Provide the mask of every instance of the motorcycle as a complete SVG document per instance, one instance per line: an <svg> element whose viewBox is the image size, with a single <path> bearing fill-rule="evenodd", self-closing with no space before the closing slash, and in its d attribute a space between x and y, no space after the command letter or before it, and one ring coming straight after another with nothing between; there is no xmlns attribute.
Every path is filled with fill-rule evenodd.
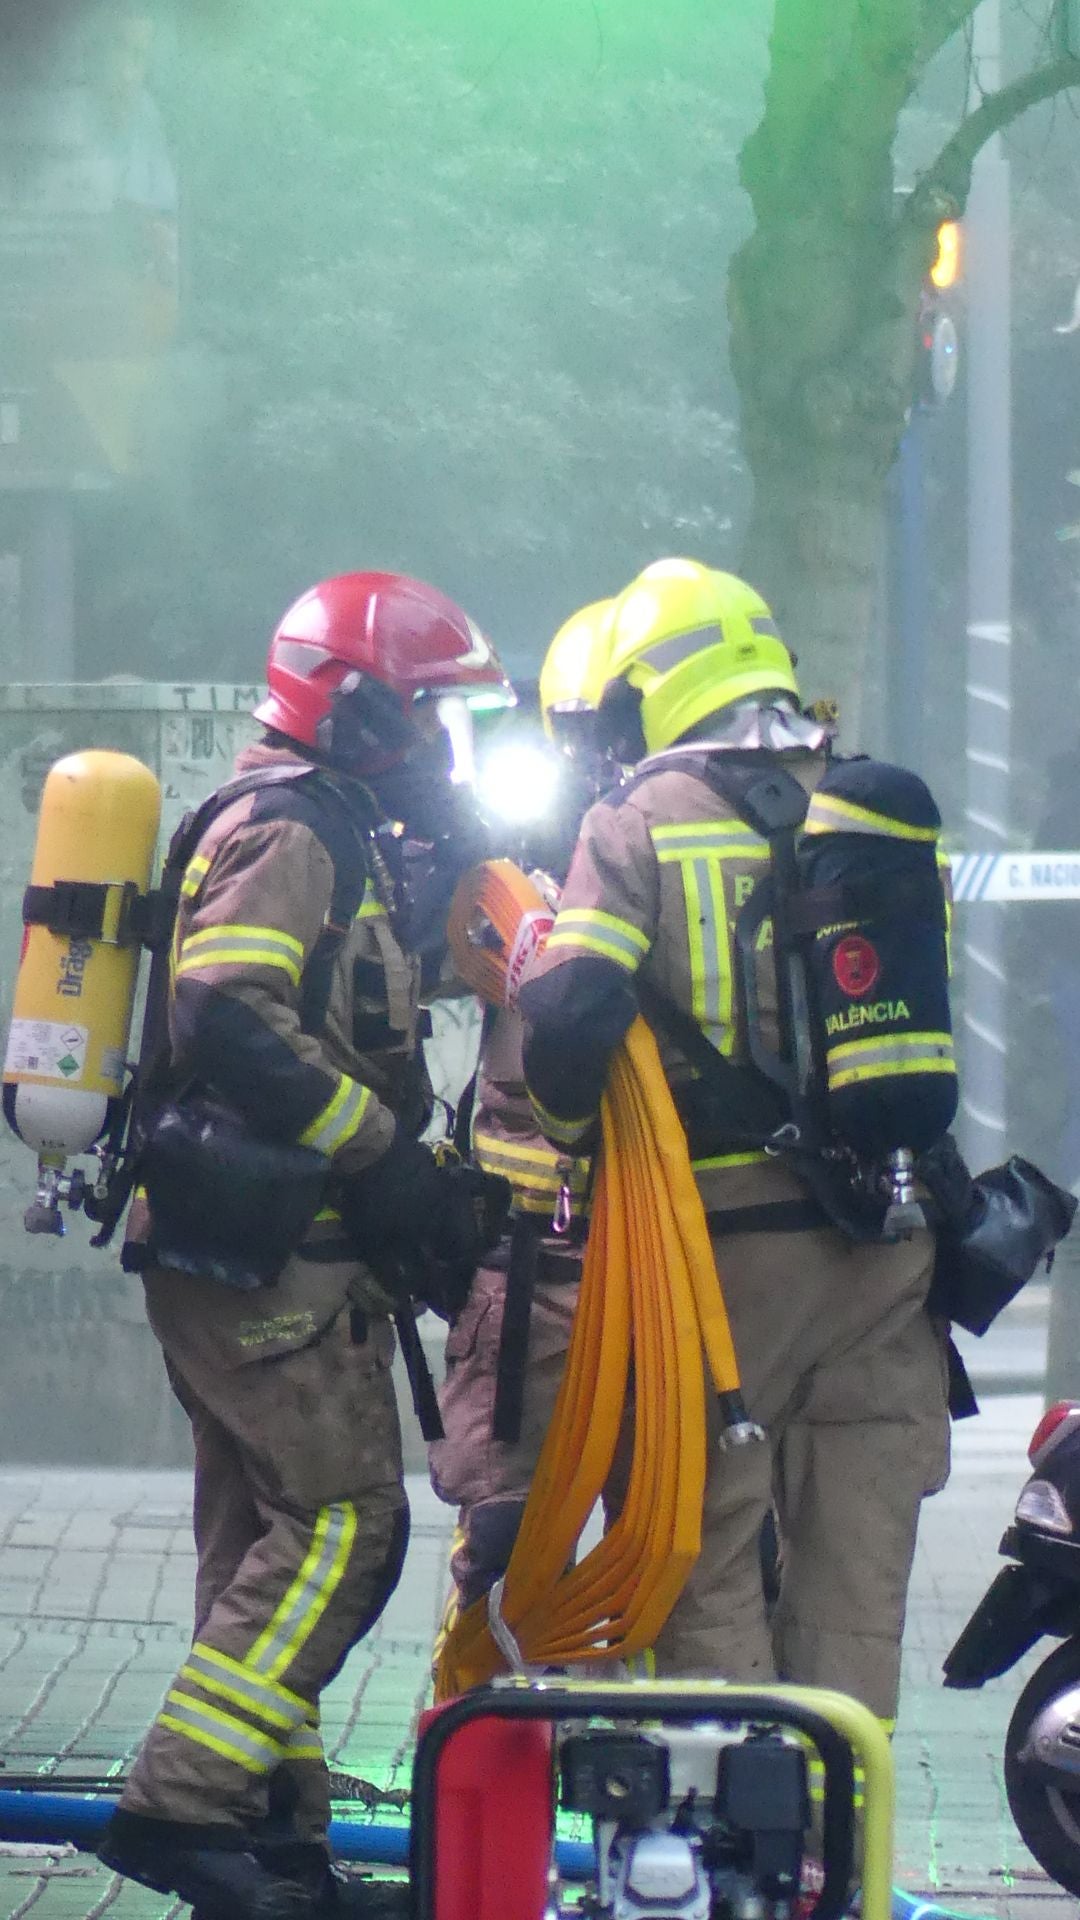
<svg viewBox="0 0 1080 1920"><path fill-rule="evenodd" d="M1026 1845L1047 1874L1074 1895L1080 1896L1080 1403L1062 1402L1050 1408L1036 1427L1027 1450L1033 1471L1019 1495L1012 1526L1005 1532L999 1549L1008 1562L997 1574L943 1663L946 1688L977 1688L1011 1670L1044 1636L1064 1642L1037 1668L1020 1695L1007 1729L1004 1758L1005 1787L1012 1816Z"/></svg>

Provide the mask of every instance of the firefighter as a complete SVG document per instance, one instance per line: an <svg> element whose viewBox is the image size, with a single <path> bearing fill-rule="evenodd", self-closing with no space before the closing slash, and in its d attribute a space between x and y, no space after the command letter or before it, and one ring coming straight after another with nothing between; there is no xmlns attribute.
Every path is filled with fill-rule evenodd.
<svg viewBox="0 0 1080 1920"><path fill-rule="evenodd" d="M472 1118L472 1155L481 1168L510 1180L514 1194L511 1230L476 1275L469 1298L446 1340L446 1377L438 1395L445 1437L428 1448L432 1482L440 1498L460 1509L450 1561L454 1584L443 1631L505 1572L561 1378L577 1299L583 1247L589 1160L550 1146L537 1126L523 1083L521 1019L514 1008L486 1009ZM562 758L549 817L537 821L534 835L555 872L532 873L552 907L584 813L596 795L619 778L618 765L595 745L596 708L604 682L610 600L584 607L563 625L548 649L539 679L539 699L545 733ZM506 775L517 786L510 758Z"/></svg>
<svg viewBox="0 0 1080 1920"><path fill-rule="evenodd" d="M734 918L767 864L766 846L702 775L703 749L764 771L781 766L812 791L825 774L828 736L801 708L793 661L762 598L744 582L689 561L668 560L651 565L616 601L603 712L639 765L634 778L587 814L550 939L521 992L527 1085L548 1138L569 1155L588 1146L611 1055L641 1004L675 1009L671 1025L651 1016L684 1124L735 1336L747 1406L769 1442L721 1451L711 1434L700 1558L654 1649L659 1672L755 1683L779 1679L847 1690L889 1722L896 1708L901 1632L920 1503L947 1475L946 1387L942 1345L924 1306L932 1265L932 1239L925 1229L893 1244L862 1244L831 1225L800 1174L754 1145L746 1025L735 970ZM725 1092L709 1087L670 1034L689 1015L719 1057ZM759 1542L774 1496L783 1550L781 1588L771 1615L764 1600ZM758 1002L776 1045L776 979L766 938L757 941Z"/></svg>
<svg viewBox="0 0 1080 1920"><path fill-rule="evenodd" d="M477 1224L477 1174L443 1167L416 1138L430 1112L417 1064L419 962L404 948L393 858L403 830L435 844L453 816L443 700L512 697L496 656L470 620L438 591L402 575L363 573L334 577L306 593L284 617L270 644L262 741L242 752L235 771L249 790L223 800L184 873L173 945L168 1017L170 1105L150 1130L144 1162L149 1199L135 1199L125 1263L142 1269L149 1317L195 1440L196 1627L193 1646L135 1760L100 1854L117 1871L194 1903L205 1920L288 1920L358 1910L358 1894L328 1864L329 1778L319 1736L319 1695L379 1616L400 1576L408 1533L388 1310L411 1292L447 1313L460 1303L487 1239ZM236 1207L256 1208L290 1253L272 1286L253 1287L228 1211L231 1168ZM314 1163L324 1202L301 1231L278 1224L296 1201L289 1169ZM166 1144L178 1131L189 1160L173 1204ZM190 1141L182 1124L198 1113Z"/></svg>

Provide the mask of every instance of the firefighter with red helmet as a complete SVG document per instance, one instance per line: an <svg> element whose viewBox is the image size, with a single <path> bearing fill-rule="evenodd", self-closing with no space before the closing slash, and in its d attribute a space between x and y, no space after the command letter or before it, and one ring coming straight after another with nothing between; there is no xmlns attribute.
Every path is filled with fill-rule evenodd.
<svg viewBox="0 0 1080 1920"><path fill-rule="evenodd" d="M194 1642L136 1758L100 1852L117 1871L195 1903L202 1920L290 1920L355 1910L360 1890L338 1880L328 1861L329 1779L319 1735L319 1696L352 1647L376 1622L400 1575L409 1528L391 1364L390 1309L413 1297L452 1312L498 1227L499 1185L475 1170L441 1165L417 1137L429 1112L417 1065L420 961L411 949L394 857L410 833L438 850L454 820L446 704L513 698L492 648L456 605L426 584L396 574L360 573L332 578L303 595L282 621L270 646L262 742L245 750L181 876L168 999L167 1095L145 1133L144 1188L130 1218L124 1263L143 1272L148 1314L194 1436L197 1569ZM256 1246L278 1249L260 1266Z"/></svg>

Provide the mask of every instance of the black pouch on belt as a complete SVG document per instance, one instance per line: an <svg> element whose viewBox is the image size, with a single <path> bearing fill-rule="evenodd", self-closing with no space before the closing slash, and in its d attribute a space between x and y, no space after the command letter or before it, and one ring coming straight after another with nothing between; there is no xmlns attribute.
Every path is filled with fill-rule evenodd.
<svg viewBox="0 0 1080 1920"><path fill-rule="evenodd" d="M965 1193L958 1153L949 1139L920 1161L918 1171L938 1205L940 1217L934 1274L927 1303L929 1310L981 1336L1045 1261L1049 1267L1057 1244L1070 1231L1078 1200L1054 1183L1032 1163L1018 1156L968 1181ZM946 1161L943 1178L938 1159ZM957 1204L962 1192L967 1204Z"/></svg>
<svg viewBox="0 0 1080 1920"><path fill-rule="evenodd" d="M257 1140L229 1111L198 1095L164 1104L151 1124L139 1161L138 1177L147 1194L152 1231L141 1261L213 1278L222 1284L245 1292L273 1284L308 1232L323 1199L327 1170L326 1158L312 1149Z"/></svg>

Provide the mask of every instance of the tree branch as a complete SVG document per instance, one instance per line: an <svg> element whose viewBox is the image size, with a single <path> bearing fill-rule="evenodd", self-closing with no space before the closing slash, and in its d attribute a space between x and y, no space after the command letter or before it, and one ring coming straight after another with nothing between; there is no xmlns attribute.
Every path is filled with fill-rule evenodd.
<svg viewBox="0 0 1080 1920"><path fill-rule="evenodd" d="M972 168L979 151L994 134L1004 129L1029 108L1069 88L1080 85L1080 57L1063 57L986 96L976 110L972 111L917 182L904 216L911 220L942 219L947 214L936 210L949 201L957 214L962 211L970 189Z"/></svg>
<svg viewBox="0 0 1080 1920"><path fill-rule="evenodd" d="M974 14L979 0L922 0L922 27L917 63L920 72Z"/></svg>

